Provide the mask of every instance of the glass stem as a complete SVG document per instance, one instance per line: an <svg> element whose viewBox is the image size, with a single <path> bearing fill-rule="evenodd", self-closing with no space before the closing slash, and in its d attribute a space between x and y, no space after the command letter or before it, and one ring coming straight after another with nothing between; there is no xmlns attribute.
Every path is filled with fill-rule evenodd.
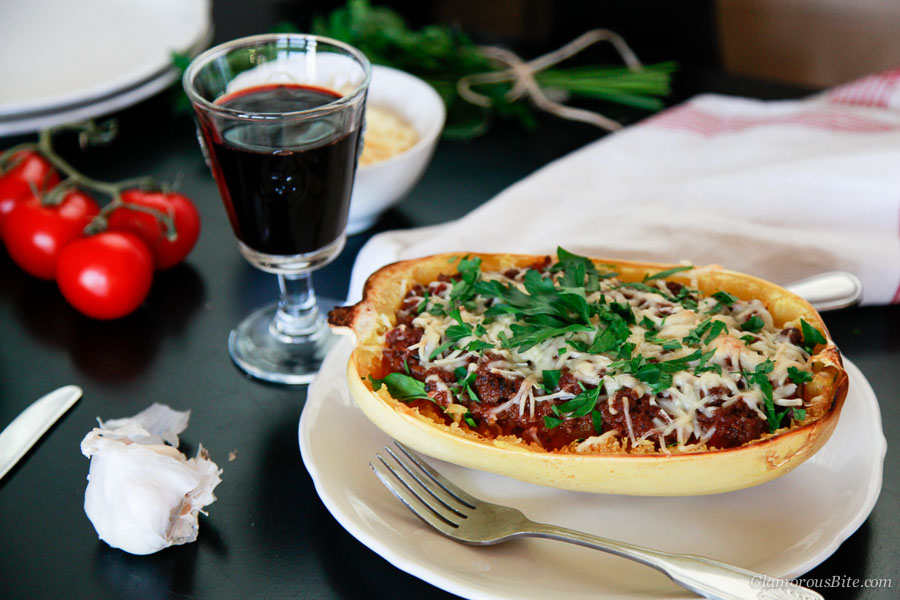
<svg viewBox="0 0 900 600"><path fill-rule="evenodd" d="M310 271L299 274L277 274L280 292L279 306L270 327L275 335L294 343L304 343L319 330L318 324L319 314Z"/></svg>

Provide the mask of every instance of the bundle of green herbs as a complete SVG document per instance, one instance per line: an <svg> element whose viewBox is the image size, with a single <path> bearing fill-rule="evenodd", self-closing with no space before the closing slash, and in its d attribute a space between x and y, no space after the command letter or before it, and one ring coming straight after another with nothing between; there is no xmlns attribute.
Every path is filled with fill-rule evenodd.
<svg viewBox="0 0 900 600"><path fill-rule="evenodd" d="M464 76L494 71L502 68L488 58L466 33L450 26L430 25L417 30L411 29L400 15L390 8L374 6L367 0L349 0L345 6L337 8L327 16L315 18L312 24L312 33L327 36L349 43L364 52L372 63L396 68L416 75L434 87L444 100L448 115L443 137L451 139L471 139L486 131L493 116L515 119L527 127L535 126L535 109L526 101L509 102L505 97L511 83L486 84L478 86L478 92L491 98L491 108L478 107L463 100L457 92L456 82ZM537 83L543 88L563 95L610 102L655 112L664 106L662 98L670 94L670 76L677 66L672 61L646 66L636 72L624 67L586 66L547 69L536 74Z"/></svg>

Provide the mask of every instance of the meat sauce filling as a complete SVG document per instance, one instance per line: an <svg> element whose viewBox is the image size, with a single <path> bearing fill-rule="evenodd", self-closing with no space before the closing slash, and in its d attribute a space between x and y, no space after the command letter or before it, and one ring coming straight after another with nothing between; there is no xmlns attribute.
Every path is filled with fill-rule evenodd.
<svg viewBox="0 0 900 600"><path fill-rule="evenodd" d="M739 305L727 294L712 300L678 282L661 280L648 290L647 285L624 286L615 279L605 280L598 292L606 303L611 295L622 300L616 309L631 326L619 347L607 353L595 352L600 326L590 346L564 334L554 350L557 369L541 370L529 352L510 350L507 335L520 333L513 325L501 327L500 344L492 346L491 318L481 318L503 299L491 298L477 306L471 298L461 308L467 315L450 310L455 292L468 283L463 275L442 276L427 286L416 284L409 290L396 313L396 325L385 335L382 374L400 373L423 383L426 395L407 402L448 425L455 422L488 438L511 435L549 450L563 449L603 434L615 435L627 447L650 444L656 450L699 444L722 449L740 446L802 418L802 387L809 351L801 349L802 337L796 326L764 332L771 319L761 304ZM548 271L549 258L526 269L511 269L482 279L536 294L533 274L530 285L522 285L528 271L538 272L545 286L554 281L563 290L559 272ZM721 321L696 317L696 327L677 326L686 310L692 314L727 314L736 326L715 325ZM753 357L752 347L775 346L775 360ZM628 344L652 351L646 356L623 353ZM781 354L790 356L793 364L784 376ZM654 379L656 371L667 378L663 384ZM668 366L682 364L686 367L680 372ZM778 422L773 426L773 406ZM422 353L428 343L431 352Z"/></svg>

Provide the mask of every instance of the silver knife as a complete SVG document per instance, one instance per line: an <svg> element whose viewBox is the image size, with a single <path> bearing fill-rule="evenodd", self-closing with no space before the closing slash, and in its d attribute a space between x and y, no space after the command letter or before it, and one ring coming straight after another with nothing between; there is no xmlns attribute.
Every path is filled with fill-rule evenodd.
<svg viewBox="0 0 900 600"><path fill-rule="evenodd" d="M42 397L33 403L20 414L0 434L0 479L16 464L53 424L75 404L82 395L83 391L79 386L69 385L60 388Z"/></svg>

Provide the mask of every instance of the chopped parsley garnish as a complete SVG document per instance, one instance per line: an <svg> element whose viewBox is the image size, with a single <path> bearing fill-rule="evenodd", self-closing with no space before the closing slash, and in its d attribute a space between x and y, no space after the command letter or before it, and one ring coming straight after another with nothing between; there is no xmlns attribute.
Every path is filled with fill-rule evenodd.
<svg viewBox="0 0 900 600"><path fill-rule="evenodd" d="M714 293L711 297L717 300L717 305L712 309L715 311L719 310L723 307L730 307L739 299L731 294L727 292L723 291L718 292Z"/></svg>
<svg viewBox="0 0 900 600"><path fill-rule="evenodd" d="M430 290L425 290L423 294L423 299L417 307L415 312L417 315L421 313L426 310L428 303L430 295Z"/></svg>
<svg viewBox="0 0 900 600"><path fill-rule="evenodd" d="M741 331L747 331L753 333L759 332L763 328L765 324L763 320L757 315L752 315L746 322L741 325Z"/></svg>
<svg viewBox="0 0 900 600"><path fill-rule="evenodd" d="M709 318L706 318L690 331L687 336L683 337L681 341L686 346L696 346L700 344L702 339L707 333L713 325L713 321Z"/></svg>
<svg viewBox="0 0 900 600"><path fill-rule="evenodd" d="M717 320L712 322L707 334L703 341L704 344L708 344L722 333L727 331L727 327L726 323L722 321Z"/></svg>
<svg viewBox="0 0 900 600"><path fill-rule="evenodd" d="M548 394L553 392L558 386L561 374L561 370L542 370L542 376L543 380L542 387Z"/></svg>
<svg viewBox="0 0 900 600"><path fill-rule="evenodd" d="M472 388L472 385L477 377L477 373L475 372L469 373L467 367L459 367L454 370L454 374L457 379L457 384L462 390L466 392L469 398L476 403L480 403L480 399L476 393Z"/></svg>
<svg viewBox="0 0 900 600"><path fill-rule="evenodd" d="M803 348L810 354L812 354L816 345L822 344L826 344L827 340L823 334L817 329L801 318L801 329L803 340Z"/></svg>
<svg viewBox="0 0 900 600"><path fill-rule="evenodd" d="M732 307L738 300L736 296L724 291L718 291L710 297L716 300L716 304L711 307L707 312L707 314L714 314L724 310L724 309Z"/></svg>
<svg viewBox="0 0 900 600"><path fill-rule="evenodd" d="M768 374L772 372L774 365L770 359L758 364L753 372L743 371L743 376L748 383L757 386L763 394L764 405L770 433L774 432L779 426L781 418L775 415L775 411L772 385L768 378Z"/></svg>
<svg viewBox="0 0 900 600"><path fill-rule="evenodd" d="M792 366L787 368L787 372L789 377L793 382L799 386L812 380L813 378L812 373L798 369Z"/></svg>
<svg viewBox="0 0 900 600"><path fill-rule="evenodd" d="M714 363L710 364L707 362L715 355L715 350L711 350L702 354L697 366L694 371L694 375L699 375L704 372L713 371L721 375L722 373L722 369L720 365Z"/></svg>
<svg viewBox="0 0 900 600"><path fill-rule="evenodd" d="M480 355L483 355L484 351L494 348L494 344L480 340L474 340L466 345L465 349L470 352L476 352Z"/></svg>
<svg viewBox="0 0 900 600"><path fill-rule="evenodd" d="M597 434L602 434L602 413L596 409L591 412L592 422L594 429Z"/></svg>
<svg viewBox="0 0 900 600"><path fill-rule="evenodd" d="M405 402L409 402L416 399L433 400L426 393L425 383L414 378L412 376L400 373L390 373L380 380L369 375L368 378L372 385L374 391L379 391L384 384L387 388L388 392L395 399Z"/></svg>
<svg viewBox="0 0 900 600"><path fill-rule="evenodd" d="M474 385L479 372L469 370L486 363L461 352L483 354L497 347L520 352L497 359L524 365L522 376L541 377L533 392L551 395L558 391L566 363L577 359L592 363L600 382L589 390L581 383L581 392L565 400L554 400L542 420L547 429L557 428L569 419L590 417L594 431L602 433L603 417L598 405L604 378L629 374L642 385L628 384L642 393L668 395L677 377L680 385L708 373L721 375L728 358L716 359L716 350L707 348L725 334L739 335L744 344L771 349L769 334L754 335L766 328L767 312L760 311L738 326L732 321L739 298L726 291L716 291L702 305L711 307L705 315L699 315L698 304L706 295L681 283L665 281L667 277L694 268L686 265L644 275L642 281L606 284L602 281L617 275L588 259L559 248L556 263L546 269L539 265L518 270L512 280L493 274L481 275L482 259L468 256L456 259L458 273L446 288L425 288L414 314L443 315L441 342L430 353L428 360L459 355L458 366L448 380L450 399L470 406L481 401ZM804 409L779 406L770 376L775 366L769 358L751 370L744 369L725 376L727 387L753 388L771 433L787 419L805 420ZM401 401L430 400L425 384L412 376L394 372L382 379L369 378L375 391L386 385L391 395ZM821 331L801 319L803 347L808 353L828 341ZM688 316L691 330L672 317L681 339L660 336L668 318L683 308L698 311ZM814 374L796 366L788 367L787 376L799 387L813 380ZM553 339L553 343L541 353L520 355ZM470 411L461 417L471 429L479 425ZM709 374L702 385L720 385L719 380ZM665 361L667 351L685 355ZM496 372L509 379L504 370L518 367L505 365ZM423 318L426 327L439 327L432 320ZM636 341L629 341L637 326ZM437 401L445 404L442 393Z"/></svg>
<svg viewBox="0 0 900 600"><path fill-rule="evenodd" d="M451 340L444 343L435 348L429 355L428 360L432 361L454 345L455 342Z"/></svg>
<svg viewBox="0 0 900 600"><path fill-rule="evenodd" d="M582 417L588 415L594 408L599 397L600 387L596 387L591 389L585 389L579 394L565 402L554 406L554 412L558 414L566 414L572 417Z"/></svg>
<svg viewBox="0 0 900 600"><path fill-rule="evenodd" d="M652 275L646 275L643 279L643 281L648 281L660 279L664 279L676 273L691 270L695 267L692 266L680 266L658 272Z"/></svg>
<svg viewBox="0 0 900 600"><path fill-rule="evenodd" d="M563 423L563 419L555 416L545 415L543 419L546 429L553 429L557 427Z"/></svg>

